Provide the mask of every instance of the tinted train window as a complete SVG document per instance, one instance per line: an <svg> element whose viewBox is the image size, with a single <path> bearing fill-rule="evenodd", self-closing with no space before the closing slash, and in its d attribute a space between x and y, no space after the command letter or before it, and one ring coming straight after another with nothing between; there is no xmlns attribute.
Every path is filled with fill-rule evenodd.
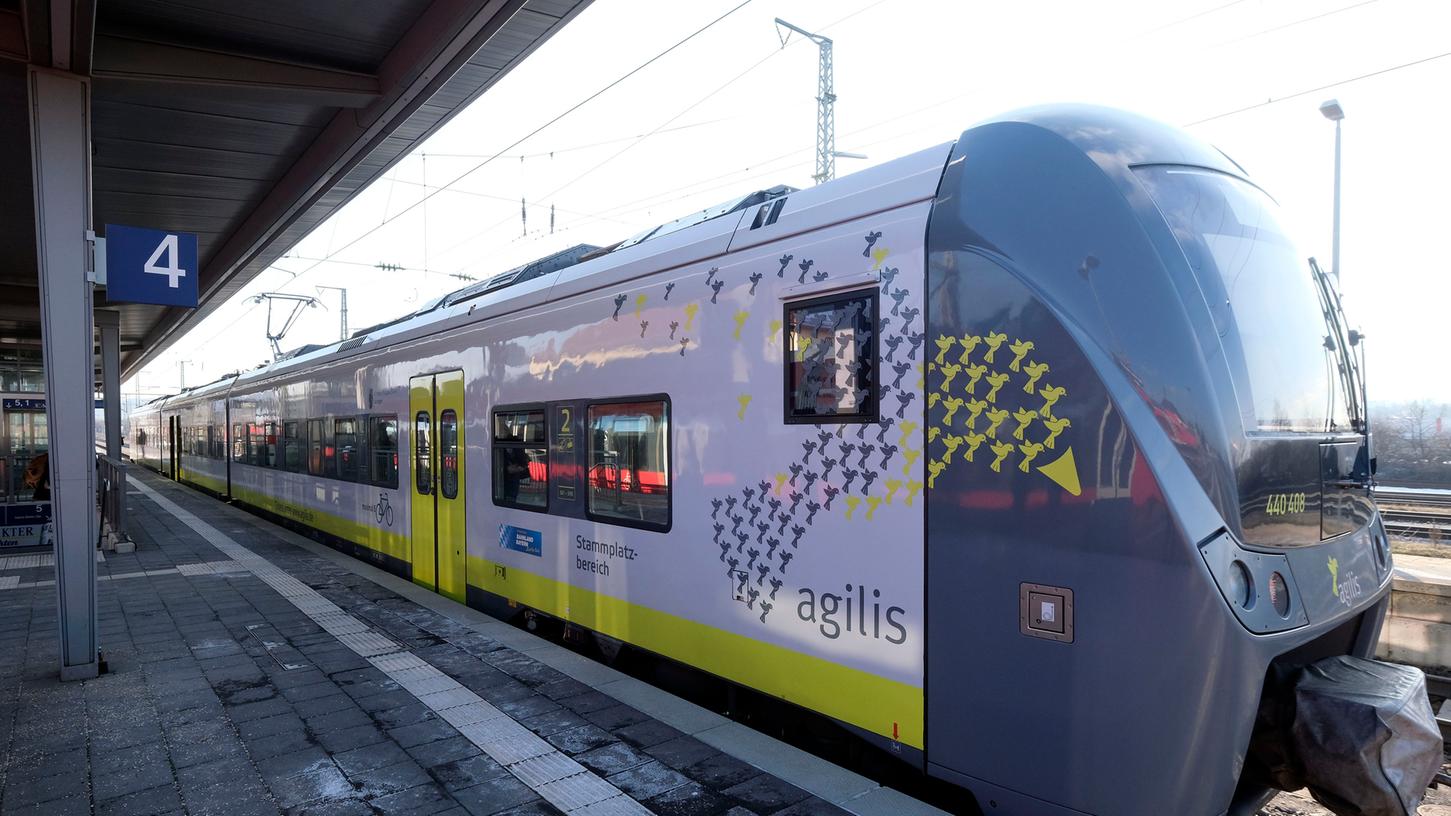
<svg viewBox="0 0 1451 816"><path fill-rule="evenodd" d="M324 446L323 419L307 420L308 442L308 472L313 475L320 476L324 474L324 458L323 454Z"/></svg>
<svg viewBox="0 0 1451 816"><path fill-rule="evenodd" d="M245 439L244 426L241 424L232 424L232 459L237 462L243 462L245 458Z"/></svg>
<svg viewBox="0 0 1451 816"><path fill-rule="evenodd" d="M431 443L431 422L428 412L420 411L415 418L414 442L415 462L415 475L414 479L417 492L421 495L429 495L432 490Z"/></svg>
<svg viewBox="0 0 1451 816"><path fill-rule="evenodd" d="M301 472L304 456L302 439L300 437L300 423L296 421L287 421L283 423L282 448L282 467L289 472Z"/></svg>
<svg viewBox="0 0 1451 816"><path fill-rule="evenodd" d="M337 478L346 481L356 481L358 473L358 455L357 420L353 418L334 419L333 428L333 439L335 451Z"/></svg>
<svg viewBox="0 0 1451 816"><path fill-rule="evenodd" d="M546 508L548 503L548 461L543 410L509 410L494 413L492 454L493 498L497 505L539 510Z"/></svg>
<svg viewBox="0 0 1451 816"><path fill-rule="evenodd" d="M664 530L670 527L669 406L665 400L590 405L587 410L588 458L588 489L587 512L592 518L633 526Z"/></svg>
<svg viewBox="0 0 1451 816"><path fill-rule="evenodd" d="M458 494L459 452L459 432L457 414L453 409L442 411L439 418L439 482L443 498L456 498Z"/></svg>
<svg viewBox="0 0 1451 816"><path fill-rule="evenodd" d="M397 421L395 416L371 417L368 448L370 461L369 481L374 485L396 489L398 485L398 454Z"/></svg>
<svg viewBox="0 0 1451 816"><path fill-rule="evenodd" d="M1349 427L1342 400L1332 400L1332 373L1339 363L1336 353L1326 348L1326 338L1334 333L1326 324L1310 266L1278 224L1278 206L1257 187L1231 176L1197 168L1146 165L1135 169L1185 254L1214 313L1216 327L1224 340L1237 390L1247 399L1253 426L1263 431L1320 431Z"/></svg>
<svg viewBox="0 0 1451 816"><path fill-rule="evenodd" d="M263 425L262 443L259 447L259 460L257 464L264 467L274 468L278 466L278 450L277 423L269 422Z"/></svg>
<svg viewBox="0 0 1451 816"><path fill-rule="evenodd" d="M787 305L785 310L786 422L873 421L877 419L876 325L877 297L874 290L821 298Z"/></svg>

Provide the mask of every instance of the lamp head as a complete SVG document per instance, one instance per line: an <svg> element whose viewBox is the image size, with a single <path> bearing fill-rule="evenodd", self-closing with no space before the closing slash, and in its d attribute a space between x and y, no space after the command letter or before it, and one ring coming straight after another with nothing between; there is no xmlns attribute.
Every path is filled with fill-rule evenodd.
<svg viewBox="0 0 1451 816"><path fill-rule="evenodd" d="M1344 118L1344 112L1337 100L1332 99L1322 103L1319 107L1320 112L1329 120L1338 122Z"/></svg>

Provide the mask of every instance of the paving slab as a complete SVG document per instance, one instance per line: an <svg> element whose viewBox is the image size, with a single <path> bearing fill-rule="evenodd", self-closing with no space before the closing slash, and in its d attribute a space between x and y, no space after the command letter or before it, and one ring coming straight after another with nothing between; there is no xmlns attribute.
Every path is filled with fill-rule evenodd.
<svg viewBox="0 0 1451 816"><path fill-rule="evenodd" d="M866 813L897 812L895 795L844 771L802 781L827 764L756 733L757 740L734 732L740 725L548 641L471 610L209 497L138 470L128 500L136 553L97 559L100 630L111 673L82 683L61 684L57 679L53 566L0 558L0 743L7 772L0 784L4 811L99 814L511 814L796 814L833 812L836 805Z"/></svg>

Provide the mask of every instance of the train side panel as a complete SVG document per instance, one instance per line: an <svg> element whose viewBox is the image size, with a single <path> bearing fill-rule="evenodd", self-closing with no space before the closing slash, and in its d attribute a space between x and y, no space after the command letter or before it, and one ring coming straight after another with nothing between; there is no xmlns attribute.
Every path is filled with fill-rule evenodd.
<svg viewBox="0 0 1451 816"><path fill-rule="evenodd" d="M648 404L667 396L671 424L669 532L496 506L491 493L488 416L470 417L471 484L469 584L823 713L910 748L922 747L923 595L922 549L923 429L922 239L928 205L922 203L772 242L595 292L517 319L489 325L483 351L485 374L473 381L488 408L548 409L565 399L578 411L616 399ZM789 345L786 309L790 303L875 296L873 328L881 347L879 410L867 421L787 424L784 378ZM599 431L586 417L571 443L588 468ZM589 469L571 489L600 491L612 485L609 476ZM559 416L550 412L550 448L561 449ZM827 333L834 355L853 338Z"/></svg>

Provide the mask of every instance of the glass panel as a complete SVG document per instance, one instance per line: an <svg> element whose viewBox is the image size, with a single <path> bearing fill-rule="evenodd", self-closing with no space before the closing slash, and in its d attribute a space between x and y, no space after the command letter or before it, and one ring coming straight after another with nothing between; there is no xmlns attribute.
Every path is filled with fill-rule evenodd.
<svg viewBox="0 0 1451 816"><path fill-rule="evenodd" d="M358 468L357 430L357 420L352 418L335 419L333 426L337 478L347 481L356 481Z"/></svg>
<svg viewBox="0 0 1451 816"><path fill-rule="evenodd" d="M268 422L263 427L262 443L259 447L259 458L258 465L271 468L278 466L277 451L278 444L276 423Z"/></svg>
<svg viewBox="0 0 1451 816"><path fill-rule="evenodd" d="M860 293L795 306L787 308L787 328L785 335L788 384L787 419L874 418L877 410L875 402L875 293Z"/></svg>
<svg viewBox="0 0 1451 816"><path fill-rule="evenodd" d="M456 411L449 409L441 412L439 424L440 466L440 485L443 498L457 498L458 490L459 446L458 439L458 423Z"/></svg>
<svg viewBox="0 0 1451 816"><path fill-rule="evenodd" d="M308 460L308 471L311 475L322 476L324 471L323 463L324 459L323 454L323 421L319 419L314 419L307 422L309 447Z"/></svg>
<svg viewBox="0 0 1451 816"><path fill-rule="evenodd" d="M242 424L232 424L232 460L239 462L243 462L245 453L245 444Z"/></svg>
<svg viewBox="0 0 1451 816"><path fill-rule="evenodd" d="M670 522L670 477L668 463L668 405L661 401L588 406L589 449L589 482L588 511L593 514L646 526L667 527Z"/></svg>
<svg viewBox="0 0 1451 816"><path fill-rule="evenodd" d="M545 440L544 415L542 411L533 410L531 411L519 411L497 412L495 416L494 443L534 443L543 444Z"/></svg>
<svg viewBox="0 0 1451 816"><path fill-rule="evenodd" d="M1231 366L1238 387L1247 391L1256 427L1265 431L1320 431L1350 428L1343 399L1332 399L1332 377L1340 360L1325 342L1330 335L1309 265L1277 222L1278 206L1261 190L1232 176L1184 167L1151 166L1135 168L1196 273L1207 302L1213 305L1221 337L1238 337L1244 367ZM1233 360L1235 349L1225 348Z"/></svg>
<svg viewBox="0 0 1451 816"><path fill-rule="evenodd" d="M283 423L284 432L282 441L283 449L283 467L289 472L298 472L302 469L303 453L301 441L299 437L300 425L299 421L287 421Z"/></svg>
<svg viewBox="0 0 1451 816"><path fill-rule="evenodd" d="M371 461L369 480L376 485L393 488L397 488L398 460L397 417L372 417L369 444L369 454Z"/></svg>
<svg viewBox="0 0 1451 816"><path fill-rule="evenodd" d="M417 492L421 495L429 495L432 491L432 479L430 447L431 443L431 421L428 412L419 411L415 419L414 445L415 451L415 484Z"/></svg>
<svg viewBox="0 0 1451 816"><path fill-rule="evenodd" d="M547 450L543 445L545 438L544 415L542 410L498 411L494 416L494 445L492 451L492 477L494 502L501 505L540 509L546 508L548 503L548 467Z"/></svg>
<svg viewBox="0 0 1451 816"><path fill-rule="evenodd" d="M329 478L337 478L336 448L333 433L333 424L328 421L319 420L320 435L322 476Z"/></svg>

